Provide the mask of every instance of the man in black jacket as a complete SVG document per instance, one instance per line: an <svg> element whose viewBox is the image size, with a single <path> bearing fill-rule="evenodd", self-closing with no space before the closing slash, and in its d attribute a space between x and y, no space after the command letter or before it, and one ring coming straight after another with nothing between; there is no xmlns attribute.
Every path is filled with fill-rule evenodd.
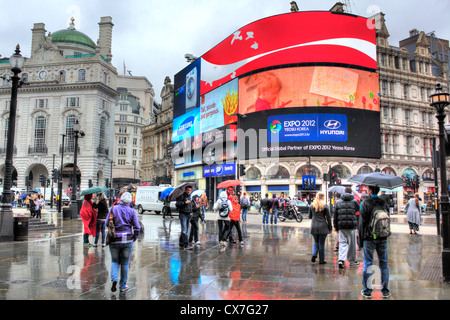
<svg viewBox="0 0 450 320"><path fill-rule="evenodd" d="M388 256L388 242L387 237L380 237L375 239L370 237L369 226L370 223L375 210L382 209L389 213L389 206L383 200L378 197L379 187L369 186L368 194L370 198L361 203L360 215L362 220L362 234L359 236L363 237L363 247L364 253L363 258L364 262L363 275L363 290L361 291L361 295L366 298L371 298L372 289L373 265L374 252L376 251L378 257L381 276L382 287L381 291L384 298L392 296L388 287L389 279Z"/></svg>
<svg viewBox="0 0 450 320"><path fill-rule="evenodd" d="M188 229L192 211L192 206L191 199L190 195L192 191L192 187L187 186L184 193L176 199L176 206L178 210L181 228L181 232L179 240L179 246L187 250L193 250L193 246L189 245L188 236Z"/></svg>
<svg viewBox="0 0 450 320"><path fill-rule="evenodd" d="M345 192L337 202L335 206L334 223L335 230L339 232L339 258L338 262L339 268L345 268L345 260L348 259L350 266L357 266L360 264L356 260L356 231L358 224L356 213L359 211L359 205L352 194L352 189L349 187L345 187Z"/></svg>
<svg viewBox="0 0 450 320"><path fill-rule="evenodd" d="M268 224L269 222L269 217L271 205L272 204L268 197L269 195L267 192L265 195L265 198L261 200L261 207L263 211L263 218L262 223L264 224Z"/></svg>

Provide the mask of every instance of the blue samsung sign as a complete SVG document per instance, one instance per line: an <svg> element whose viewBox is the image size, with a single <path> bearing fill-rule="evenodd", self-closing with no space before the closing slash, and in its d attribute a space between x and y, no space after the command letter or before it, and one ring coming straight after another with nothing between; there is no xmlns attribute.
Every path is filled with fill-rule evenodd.
<svg viewBox="0 0 450 320"><path fill-rule="evenodd" d="M216 164L211 166L211 177L225 176L228 175L235 175L236 171L236 167L235 163L225 163L221 164ZM205 177L209 177L210 175L210 168L209 166L205 166L203 176Z"/></svg>

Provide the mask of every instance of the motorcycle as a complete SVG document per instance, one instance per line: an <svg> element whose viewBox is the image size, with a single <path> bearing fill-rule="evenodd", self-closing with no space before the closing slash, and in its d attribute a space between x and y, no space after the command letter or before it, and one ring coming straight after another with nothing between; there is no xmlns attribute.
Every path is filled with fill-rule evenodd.
<svg viewBox="0 0 450 320"><path fill-rule="evenodd" d="M294 219L298 222L302 222L303 218L303 217L297 210L294 206L288 203L286 203L285 205L284 203L284 208L279 210L278 215L279 221L283 222L287 219L292 220Z"/></svg>

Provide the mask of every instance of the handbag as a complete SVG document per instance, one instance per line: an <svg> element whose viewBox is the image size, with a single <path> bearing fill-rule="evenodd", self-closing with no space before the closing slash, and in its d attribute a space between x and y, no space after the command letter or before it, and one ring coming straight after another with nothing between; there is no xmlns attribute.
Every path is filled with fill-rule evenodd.
<svg viewBox="0 0 450 320"><path fill-rule="evenodd" d="M109 214L108 223L108 231L106 237L106 246L108 246L116 237L116 232L114 224L113 215L113 209L112 207Z"/></svg>

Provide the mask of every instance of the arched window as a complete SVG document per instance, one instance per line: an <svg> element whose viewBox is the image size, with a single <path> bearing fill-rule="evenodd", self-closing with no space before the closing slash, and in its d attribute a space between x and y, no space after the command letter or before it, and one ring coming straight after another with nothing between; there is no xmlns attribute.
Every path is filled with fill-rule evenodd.
<svg viewBox="0 0 450 320"><path fill-rule="evenodd" d="M332 166L332 171L336 173L340 179L348 179L352 176L350 170L346 167L342 165L337 165L333 167Z"/></svg>
<svg viewBox="0 0 450 320"><path fill-rule="evenodd" d="M390 167L388 167L384 168L381 172L381 173L393 175L396 175L396 173L394 169Z"/></svg>
<svg viewBox="0 0 450 320"><path fill-rule="evenodd" d="M259 169L255 167L250 167L246 172L245 176L246 180L259 180L261 177L261 173Z"/></svg>
<svg viewBox="0 0 450 320"><path fill-rule="evenodd" d="M296 178L298 179L302 179L302 176L305 175L313 175L317 178L315 179L320 179L322 178L322 174L320 170L317 168L313 166L304 165L297 170L296 174Z"/></svg>
<svg viewBox="0 0 450 320"><path fill-rule="evenodd" d="M434 181L434 172L432 170L428 169L423 173L422 177L423 181Z"/></svg>
<svg viewBox="0 0 450 320"><path fill-rule="evenodd" d="M285 167L279 165L275 165L269 169L266 175L266 179L286 179L290 178L290 175L288 171Z"/></svg>
<svg viewBox="0 0 450 320"><path fill-rule="evenodd" d="M365 174L372 173L373 171L373 169L368 166L364 166L362 167L358 170L357 174Z"/></svg>
<svg viewBox="0 0 450 320"><path fill-rule="evenodd" d="M46 118L42 116L36 117L35 124L34 147L36 153L46 153L45 135L46 131Z"/></svg>
<svg viewBox="0 0 450 320"><path fill-rule="evenodd" d="M75 141L74 136L73 125L76 121L76 116L74 115L69 115L66 119L66 139L65 146L66 144L65 151L68 152L74 152L75 146Z"/></svg>

